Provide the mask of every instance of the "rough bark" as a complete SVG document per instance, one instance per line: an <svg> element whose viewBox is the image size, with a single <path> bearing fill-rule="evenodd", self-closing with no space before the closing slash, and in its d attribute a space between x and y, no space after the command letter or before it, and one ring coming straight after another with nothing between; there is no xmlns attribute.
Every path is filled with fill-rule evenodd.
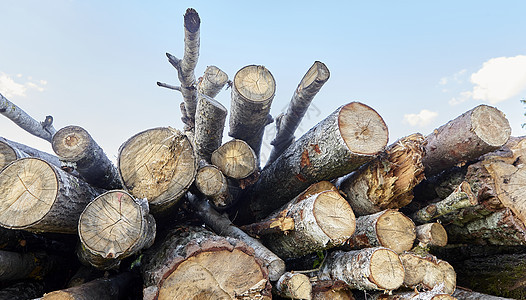
<svg viewBox="0 0 526 300"><path fill-rule="evenodd" d="M20 253L0 250L0 279L2 282L21 279L32 278L42 280L57 264L58 258L47 255L46 253L40 252Z"/></svg>
<svg viewBox="0 0 526 300"><path fill-rule="evenodd" d="M34 157L42 159L58 167L62 167L60 161L57 157L53 155L33 148L4 138L0 136L0 170L5 166L11 162L21 158L30 157Z"/></svg>
<svg viewBox="0 0 526 300"><path fill-rule="evenodd" d="M325 280L344 281L351 289L370 290L382 290L391 291L397 289L402 285L404 278L404 269L399 257L395 252L389 249L381 247L376 247L359 250L346 252L340 251L336 251L330 254L326 259L319 270L318 277L321 280Z"/></svg>
<svg viewBox="0 0 526 300"><path fill-rule="evenodd" d="M433 246L442 247L447 245L448 239L447 233L442 224L434 222L436 223L427 223L422 225L416 226L416 237L420 245L424 247Z"/></svg>
<svg viewBox="0 0 526 300"><path fill-rule="evenodd" d="M412 220L400 212L393 210L386 210L375 214L358 217L356 220L356 230L353 236L344 244L344 249L357 249L382 246L393 250L398 253L412 249L416 237L415 226Z"/></svg>
<svg viewBox="0 0 526 300"><path fill-rule="evenodd" d="M456 274L454 269L448 262L438 259L434 256L429 254L422 256L412 252L405 252L399 255L405 270L404 286L425 291L430 290L441 284L443 285L441 289L443 293L452 294L456 287Z"/></svg>
<svg viewBox="0 0 526 300"><path fill-rule="evenodd" d="M303 274L297 273L286 272L278 280L275 285L275 293L282 297L286 298L295 299L302 299L311 300L312 287L310 282L309 277Z"/></svg>
<svg viewBox="0 0 526 300"><path fill-rule="evenodd" d="M248 143L242 140L234 139L223 144L212 153L211 158L212 163L220 169L225 176L236 179L240 179L245 178L253 174L258 170L257 157L255 153Z"/></svg>
<svg viewBox="0 0 526 300"><path fill-rule="evenodd" d="M153 244L156 233L155 219L149 213L148 203L145 199L139 200L122 190L113 190L100 195L87 205L80 217L78 225L78 232L81 243L78 254L80 261L100 269L118 268L121 260L132 255L145 248L149 247Z"/></svg>
<svg viewBox="0 0 526 300"><path fill-rule="evenodd" d="M124 188L135 197L140 199L147 198L151 211L155 214L167 209L178 202L193 182L197 171L197 164L192 146L188 138L179 131L169 127L160 127L140 132L129 139L119 148L118 163L118 168Z"/></svg>
<svg viewBox="0 0 526 300"><path fill-rule="evenodd" d="M276 119L276 135L274 139L271 143L274 146L270 154L266 164L269 165L294 141L294 134L313 99L327 80L329 79L330 73L327 67L321 62L315 61L300 82L293 95L285 114L280 114Z"/></svg>
<svg viewBox="0 0 526 300"><path fill-rule="evenodd" d="M229 182L223 174L220 169L213 165L209 165L202 167L198 170L195 181L195 184L198 190L209 199L214 207L219 209L223 209L229 206L233 203L233 198L229 190Z"/></svg>
<svg viewBox="0 0 526 300"><path fill-rule="evenodd" d="M86 300L91 299L104 300L123 299L129 292L135 276L129 272L125 272L109 278L99 278L81 285L47 293L40 299L45 300Z"/></svg>
<svg viewBox="0 0 526 300"><path fill-rule="evenodd" d="M511 133L511 129L508 122L503 113L496 108L484 105L479 105L437 129L431 134L426 137L425 155L423 161L427 178L448 168L475 160L480 156L486 153L496 150L505 144L508 140Z"/></svg>
<svg viewBox="0 0 526 300"><path fill-rule="evenodd" d="M145 288L143 291L144 299L172 299L176 297L182 299L237 299L250 299L242 296L252 294L253 299L271 299L270 286L266 269L253 255L253 250L237 239L219 237L204 229L191 227L192 228L178 228L158 247L150 249L143 259L142 270Z"/></svg>
<svg viewBox="0 0 526 300"><path fill-rule="evenodd" d="M104 152L101 147L97 144L86 130L78 126L67 126L57 131L51 141L54 152L59 156L60 160L74 164L75 168L85 181L94 186L108 190L122 188L117 169Z"/></svg>
<svg viewBox="0 0 526 300"><path fill-rule="evenodd" d="M372 108L357 102L352 102L341 107L310 130L293 144L273 163L262 171L260 178L251 191L251 197L240 203L240 222L250 219L262 219L289 201L313 183L324 180L330 180L348 174L370 160L386 146L388 137L387 128L382 118Z"/></svg>
<svg viewBox="0 0 526 300"><path fill-rule="evenodd" d="M40 281L24 281L13 284L8 287L4 288L0 290L0 299L11 300L23 300L32 299L36 298L40 296L44 293L44 284Z"/></svg>
<svg viewBox="0 0 526 300"><path fill-rule="evenodd" d="M280 232L268 235L263 237L265 244L275 253L281 257L288 258L301 256L341 245L354 234L355 227L355 218L351 208L344 198L334 191L326 191L311 196L298 202L294 201L283 210L279 215L292 218L294 222L294 229L290 231Z"/></svg>
<svg viewBox="0 0 526 300"><path fill-rule="evenodd" d="M389 208L396 209L404 206L411 202L413 198L412 189L424 179L424 168L422 162L424 154L423 142L424 138L421 134L414 134L407 137L400 139L391 145L376 158L363 166L355 172L350 174L342 179L339 187L351 205L355 213L359 216L376 213Z"/></svg>
<svg viewBox="0 0 526 300"><path fill-rule="evenodd" d="M211 98L203 94L199 94L195 119L195 124L194 145L196 154L198 161L204 160L205 162L210 163L212 154L222 143L223 130L227 114L226 108L218 102Z"/></svg>
<svg viewBox="0 0 526 300"><path fill-rule="evenodd" d="M199 80L197 86L197 92L205 95L209 97L214 98L221 90L225 86L228 81L228 75L222 70L215 66L208 66L205 71L203 76Z"/></svg>
<svg viewBox="0 0 526 300"><path fill-rule="evenodd" d="M513 298L506 298L484 294L476 292L469 290L470 289L457 288L453 294L452 295L452 296L458 298L456 299L469 300L510 300Z"/></svg>
<svg viewBox="0 0 526 300"><path fill-rule="evenodd" d="M50 142L53 136L56 131L52 124L53 118L50 116L46 116L46 118L43 122L39 122L34 119L19 107L0 94L0 113L8 118L20 127L25 130L31 134Z"/></svg>
<svg viewBox="0 0 526 300"><path fill-rule="evenodd" d="M272 118L269 114L272 101L274 97L276 86L275 81L271 73L264 66L250 65L239 70L234 77L231 98L231 110L229 122L229 135L234 138L246 141L253 150L258 158L258 168L259 166L259 155L265 126L271 122Z"/></svg>
<svg viewBox="0 0 526 300"><path fill-rule="evenodd" d="M388 300L453 300L458 299L448 293L444 293L440 285L431 290L422 292L414 291L398 291L391 294L384 294L386 293L381 294L377 293L370 295L370 300L381 300L379 299Z"/></svg>
<svg viewBox="0 0 526 300"><path fill-rule="evenodd" d="M265 266L268 270L268 275L270 280L274 281L278 280L285 271L285 262L267 248L257 239L251 237L234 225L232 223L227 217L220 214L216 211L205 201L190 194L188 196L189 202L196 208L197 213L206 224L216 232L221 235L239 239L254 249L254 252L257 257L262 260Z"/></svg>
<svg viewBox="0 0 526 300"><path fill-rule="evenodd" d="M92 187L85 182L40 159L34 158L23 158L8 165L0 173L0 226L12 229L22 229L34 232L76 233L79 216L89 202L103 191Z"/></svg>

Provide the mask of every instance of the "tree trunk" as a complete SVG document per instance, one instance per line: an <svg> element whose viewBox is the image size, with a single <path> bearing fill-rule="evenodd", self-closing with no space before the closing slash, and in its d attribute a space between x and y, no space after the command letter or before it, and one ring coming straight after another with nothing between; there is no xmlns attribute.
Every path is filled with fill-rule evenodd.
<svg viewBox="0 0 526 300"><path fill-rule="evenodd" d="M209 199L214 207L218 209L224 209L230 206L233 202L233 198L229 190L229 182L222 172L216 166L212 165L208 165L199 169L196 176L195 183L198 190Z"/></svg>
<svg viewBox="0 0 526 300"><path fill-rule="evenodd" d="M0 279L2 282L21 279L32 278L41 280L51 271L58 261L57 257L50 256L42 252L20 253L0 250Z"/></svg>
<svg viewBox="0 0 526 300"><path fill-rule="evenodd" d="M129 293L135 277L131 272L124 272L110 278L101 278L73 287L44 294L41 300L86 300L90 299L105 300L115 300L122 299Z"/></svg>
<svg viewBox="0 0 526 300"><path fill-rule="evenodd" d="M166 240L155 249L151 249L144 257L142 268L144 283L144 299L172 299L176 297L180 299L236 299L236 296L252 293L254 299L271 299L270 286L266 270L253 255L253 250L238 240L216 236L210 232L198 227L193 228L179 228L169 235Z"/></svg>
<svg viewBox="0 0 526 300"><path fill-rule="evenodd" d="M101 190L96 189L79 179L40 159L34 158L24 158L11 163L0 172L0 226L12 229L22 229L34 232L76 233L79 217L87 204L100 194Z"/></svg>
<svg viewBox="0 0 526 300"><path fill-rule="evenodd" d="M416 237L420 245L424 247L433 246L442 247L447 245L448 239L447 233L442 224L438 223L427 223L422 225L416 226Z"/></svg>
<svg viewBox="0 0 526 300"><path fill-rule="evenodd" d="M386 145L388 137L386 125L380 116L372 108L357 102L353 102L338 108L335 112L319 123L294 143L272 164L263 170L259 180L251 191L251 196L240 204L240 222L247 222L245 220L262 219L292 199L311 184L319 181L333 179L351 172L374 157Z"/></svg>
<svg viewBox="0 0 526 300"><path fill-rule="evenodd" d="M508 122L503 113L496 108L484 105L479 105L437 129L431 134L426 137L425 155L423 160L426 176L430 177L448 168L475 160L480 156L486 153L496 150L505 144L510 137L511 129Z"/></svg>
<svg viewBox="0 0 526 300"><path fill-rule="evenodd" d="M257 257L263 261L265 266L268 270L268 275L270 280L274 281L278 280L285 271L285 262L268 249L257 239L251 237L237 227L233 225L231 221L225 216L221 215L216 211L205 201L189 194L188 197L188 201L194 206L197 211L197 213L206 224L216 232L221 235L239 239L254 249L255 255Z"/></svg>
<svg viewBox="0 0 526 300"><path fill-rule="evenodd" d="M147 201L135 199L129 194L121 190L113 190L100 195L87 205L80 217L78 228L78 232L82 246L78 254L81 261L100 269L109 269L118 267L121 260L134 254L143 249L151 246L155 240L156 227L154 218L150 215Z"/></svg>
<svg viewBox="0 0 526 300"><path fill-rule="evenodd" d="M275 285L275 292L280 296L285 298L311 300L312 287L310 282L309 277L303 274L297 273L286 272L278 280Z"/></svg>
<svg viewBox="0 0 526 300"><path fill-rule="evenodd" d="M228 81L228 75L222 70L215 66L208 66L205 71L203 76L199 80L197 86L197 90L198 94L202 94L207 96L211 98L215 98L217 94L218 94Z"/></svg>
<svg viewBox="0 0 526 300"><path fill-rule="evenodd" d="M396 209L404 206L411 202L413 195L412 191L414 187L424 179L424 168L422 164L422 158L424 154L423 142L424 138L421 134L414 134L397 141L390 146L379 156L348 176L344 177L339 185L340 189L348 200L355 213L359 216L373 214L389 208Z"/></svg>
<svg viewBox="0 0 526 300"><path fill-rule="evenodd" d="M197 165L192 146L188 138L179 131L168 127L160 127L140 132L129 139L119 148L118 167L124 188L135 197L141 199L146 198L153 213L158 213L176 204L193 182L197 171Z"/></svg>
<svg viewBox="0 0 526 300"><path fill-rule="evenodd" d="M231 112L229 122L230 131L229 135L234 138L246 141L253 150L258 158L258 168L259 166L259 157L265 126L269 124L272 119L269 114L272 101L274 97L276 85L272 74L263 66L249 65L239 70L234 77L232 91Z"/></svg>
<svg viewBox="0 0 526 300"><path fill-rule="evenodd" d="M330 73L327 67L322 62L316 61L309 69L300 82L293 95L285 114L282 114L276 118L276 135L274 139L271 143L274 146L270 154L266 164L269 165L294 141L294 133L299 125L309 106L315 96L327 80L329 79Z"/></svg>
<svg viewBox="0 0 526 300"><path fill-rule="evenodd" d="M226 108L221 104L210 97L199 93L195 121L195 126L194 145L196 154L198 161L204 160L205 162L210 163L212 154L222 143L223 130L227 114Z"/></svg>
<svg viewBox="0 0 526 300"><path fill-rule="evenodd" d="M355 219L351 208L344 198L334 191L326 191L311 196L298 202L293 202L278 214L294 219L294 229L290 231L280 232L268 235L263 237L265 244L275 253L284 258L297 257L341 245L352 236L355 229Z"/></svg>
<svg viewBox="0 0 526 300"><path fill-rule="evenodd" d="M30 157L34 157L42 159L58 167L62 167L60 161L56 156L50 154L33 148L4 138L0 136L0 170L11 162L21 158Z"/></svg>
<svg viewBox="0 0 526 300"><path fill-rule="evenodd" d="M393 250L398 253L412 249L416 236L415 226L411 219L396 210L386 210L375 214L358 217L356 220L356 230L353 236L344 244L344 249L357 249L382 246Z"/></svg>
<svg viewBox="0 0 526 300"><path fill-rule="evenodd" d="M430 254L423 256L410 252L405 252L399 255L405 269L404 286L416 289L431 290L440 284L443 285L441 289L443 293L452 294L456 287L456 274L454 269L448 262L441 260Z"/></svg>
<svg viewBox="0 0 526 300"><path fill-rule="evenodd" d="M380 247L379 247L346 252L340 251L335 251L328 256L320 268L318 276L319 280L325 280L344 281L351 289L370 290L380 290L391 291L397 289L402 285L404 278L404 268L397 254L393 251L389 249Z"/></svg>
<svg viewBox="0 0 526 300"><path fill-rule="evenodd" d="M11 300L23 300L32 299L36 298L40 296L44 293L44 284L40 281L23 281L11 285L8 287L0 290L0 299Z"/></svg>
<svg viewBox="0 0 526 300"><path fill-rule="evenodd" d="M257 157L252 148L244 140L234 139L225 143L219 147L212 153L211 158L212 163L220 169L225 176L236 179L241 179L246 178L253 174L258 170Z"/></svg>
<svg viewBox="0 0 526 300"><path fill-rule="evenodd" d="M54 151L62 161L75 164L75 168L86 182L94 186L108 190L122 188L118 172L116 168L103 151L101 147L97 144L86 130L78 126L67 126L56 132L52 139L52 146Z"/></svg>

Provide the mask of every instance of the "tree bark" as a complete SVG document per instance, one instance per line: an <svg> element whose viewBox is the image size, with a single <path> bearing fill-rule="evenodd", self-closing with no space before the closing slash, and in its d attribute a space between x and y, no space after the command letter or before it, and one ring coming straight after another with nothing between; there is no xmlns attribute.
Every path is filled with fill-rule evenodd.
<svg viewBox="0 0 526 300"><path fill-rule="evenodd" d="M221 215L216 211L205 201L189 194L188 197L189 202L196 208L197 213L206 224L216 232L221 235L239 239L254 249L255 255L264 262L264 266L268 269L268 275L270 280L274 281L278 280L285 271L285 262L267 248L257 239L251 237L234 225L232 223L226 216Z"/></svg>
<svg viewBox="0 0 526 300"><path fill-rule="evenodd" d="M263 66L249 65L239 70L234 77L231 98L231 112L229 122L230 129L229 134L232 138L244 140L254 151L258 159L259 165L259 157L264 130L265 126L271 122L272 118L269 114L272 101L274 97L276 85L272 74Z"/></svg>
<svg viewBox="0 0 526 300"><path fill-rule="evenodd" d="M317 276L321 280L325 280L344 281L351 289L370 290L380 290L391 291L397 289L402 285L404 278L404 268L397 254L393 251L389 249L381 247L377 247L347 252L340 251L336 251L330 254L322 265Z"/></svg>
<svg viewBox="0 0 526 300"><path fill-rule="evenodd" d="M434 222L436 223L427 223L422 225L416 226L416 237L420 245L424 247L433 246L442 247L447 245L448 239L447 233L442 224Z"/></svg>
<svg viewBox="0 0 526 300"><path fill-rule="evenodd" d="M62 167L60 161L57 157L53 155L33 148L4 138L0 136L0 170L5 166L11 162L21 158L30 157L34 157L42 159L58 167Z"/></svg>
<svg viewBox="0 0 526 300"><path fill-rule="evenodd" d="M152 213L160 213L178 202L193 182L197 171L197 165L192 146L188 138L179 131L168 127L160 127L140 132L129 139L119 148L118 163L118 169L125 189L136 198L148 200Z"/></svg>
<svg viewBox="0 0 526 300"><path fill-rule="evenodd" d="M195 117L195 124L194 145L196 154L198 161L203 160L210 164L212 154L222 143L223 130L227 114L226 108L218 102L211 98L200 93L198 97L197 109Z"/></svg>
<svg viewBox="0 0 526 300"><path fill-rule="evenodd" d="M97 144L86 130L78 126L67 126L56 132L51 141L54 152L58 155L61 160L67 162L75 164L75 168L86 182L94 186L108 190L122 188L117 169L104 152L101 147Z"/></svg>
<svg viewBox="0 0 526 300"><path fill-rule="evenodd" d="M78 227L78 232L82 246L78 254L80 261L101 269L117 268L121 260L132 255L145 248L149 247L153 244L156 233L155 219L149 213L148 203L145 199L139 200L122 190L113 190L100 195L87 205L80 217Z"/></svg>
<svg viewBox="0 0 526 300"><path fill-rule="evenodd" d="M330 72L323 62L315 61L300 82L293 95L285 114L282 114L276 118L276 135L274 139L271 143L274 146L270 154L266 164L269 165L294 141L294 134L314 97L329 78Z"/></svg>
<svg viewBox="0 0 526 300"><path fill-rule="evenodd" d="M199 80L197 86L197 92L212 98L215 98L228 81L228 75L222 70L215 66L207 66L203 76Z"/></svg>
<svg viewBox="0 0 526 300"><path fill-rule="evenodd" d="M198 190L210 200L212 205L218 209L224 209L230 206L233 202L233 198L229 191L229 183L227 179L220 170L216 166L212 165L208 165L199 169L196 176L195 184Z"/></svg>
<svg viewBox="0 0 526 300"><path fill-rule="evenodd" d="M262 219L292 199L311 184L319 181L333 179L351 172L371 159L386 146L388 137L387 128L382 118L372 108L357 102L353 102L339 108L333 113L310 130L293 144L272 164L263 170L259 180L251 191L251 196L240 203L240 222L247 222L245 220Z"/></svg>
<svg viewBox="0 0 526 300"><path fill-rule="evenodd" d="M89 202L103 191L94 188L81 180L40 159L34 158L24 158L11 163L0 172L0 226L12 229L22 229L34 232L76 233L79 216Z"/></svg>
<svg viewBox="0 0 526 300"><path fill-rule="evenodd" d="M179 228L169 235L166 240L155 249L148 251L143 260L142 270L145 288L143 291L144 299L163 299L168 296L170 300L176 297L182 299L235 299L241 295L252 294L253 299L271 299L270 286L266 270L253 255L252 249L236 239L219 237L202 228L193 227L189 228Z"/></svg>
<svg viewBox="0 0 526 300"><path fill-rule="evenodd" d="M503 113L496 108L484 105L479 105L437 129L431 134L426 137L425 155L423 161L425 168L426 176L430 177L446 169L460 164L464 164L477 159L480 155L496 150L505 144L508 140L511 133L511 129L508 122Z"/></svg>
<svg viewBox="0 0 526 300"><path fill-rule="evenodd" d="M43 122L39 122L34 119L19 107L0 94L0 113L8 118L20 127L25 130L31 134L50 142L53 136L56 131L52 124L53 119L51 116L47 116Z"/></svg>
<svg viewBox="0 0 526 300"><path fill-rule="evenodd" d="M11 285L8 287L0 290L0 299L19 300L23 300L32 299L36 298L40 296L44 293L44 284L40 281L23 281Z"/></svg>
<svg viewBox="0 0 526 300"><path fill-rule="evenodd" d="M456 274L454 269L448 262L438 259L434 256L429 254L423 256L410 252L405 252L399 255L405 270L404 286L416 289L431 290L440 284L443 285L441 289L443 293L452 294L456 287Z"/></svg>
<svg viewBox="0 0 526 300"><path fill-rule="evenodd" d="M411 249L414 243L416 237L415 226L412 220L403 214L395 210L386 210L375 214L358 217L356 220L356 230L353 236L344 244L344 249L357 249L382 246L391 249L397 253L401 253Z"/></svg>
<svg viewBox="0 0 526 300"><path fill-rule="evenodd" d="M314 290L313 288L312 299L313 300L355 300L355 298L352 292L348 289L338 289L318 290Z"/></svg>
<svg viewBox="0 0 526 300"><path fill-rule="evenodd" d="M391 294L387 294L383 293L384 294L377 293L370 295L370 300L381 300L379 299L386 300L456 300L456 298L449 294L443 292L439 285L433 289L428 291L423 292L411 291L398 291ZM460 299L464 298L457 298Z"/></svg>
<svg viewBox="0 0 526 300"><path fill-rule="evenodd" d="M452 296L458 298L456 299L469 300L512 300L512 298L506 298L489 295L480 293L465 289L459 288L457 288L453 294L452 295Z"/></svg>
<svg viewBox="0 0 526 300"><path fill-rule="evenodd" d="M312 287L310 282L309 277L303 274L297 273L286 272L278 280L275 285L275 292L280 296L285 298L311 300Z"/></svg>
<svg viewBox="0 0 526 300"><path fill-rule="evenodd" d="M297 257L334 247L341 245L352 236L355 230L355 219L351 208L344 198L334 191L326 191L311 196L298 202L294 201L278 214L294 219L294 229L290 231L274 233L263 237L265 244L276 254L284 258Z"/></svg>
<svg viewBox="0 0 526 300"><path fill-rule="evenodd" d="M423 138L422 134L414 134L407 137L400 139L391 145L380 155L360 168L355 172L350 174L342 179L339 187L351 205L355 213L360 216L376 213L386 209L396 209L404 206L411 202L413 198L412 189L424 179L424 168L422 163L422 159L424 155Z"/></svg>
<svg viewBox="0 0 526 300"><path fill-rule="evenodd" d="M225 176L236 179L241 179L246 178L255 173L258 169L258 163L257 156L249 144L242 140L234 139L225 143L219 147L212 153L211 158L212 163L220 169Z"/></svg>
<svg viewBox="0 0 526 300"><path fill-rule="evenodd" d="M47 255L46 253L40 252L20 253L0 250L0 279L2 282L21 279L32 278L41 280L51 271L58 262L58 258Z"/></svg>

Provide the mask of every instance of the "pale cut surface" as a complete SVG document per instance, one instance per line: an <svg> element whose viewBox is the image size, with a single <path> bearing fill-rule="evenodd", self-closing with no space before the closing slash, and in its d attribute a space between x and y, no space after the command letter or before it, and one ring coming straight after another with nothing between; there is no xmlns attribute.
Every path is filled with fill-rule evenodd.
<svg viewBox="0 0 526 300"><path fill-rule="evenodd" d="M51 166L45 162L39 159L26 159L16 161L7 166L0 174L0 224L10 228L21 228L26 227L41 220L51 208L56 199L58 191L58 183L56 175Z"/></svg>
<svg viewBox="0 0 526 300"><path fill-rule="evenodd" d="M376 111L364 104L356 102L352 102L341 108L338 119L340 133L349 150L357 154L373 155L382 150L388 142L388 130L384 121Z"/></svg>
<svg viewBox="0 0 526 300"><path fill-rule="evenodd" d="M60 130L55 134L53 138L54 144L54 150L57 155L66 160L74 160L83 154L90 145L91 140L92 141L91 137L87 131L80 127L76 126L69 126Z"/></svg>
<svg viewBox="0 0 526 300"><path fill-rule="evenodd" d="M208 195L215 195L221 192L223 185L223 176L220 170L212 166L206 166L198 170L195 183L197 187L203 194Z"/></svg>
<svg viewBox="0 0 526 300"><path fill-rule="evenodd" d="M398 253L409 250L412 248L416 235L415 230L415 226L411 219L399 212L394 210L387 211L378 218L376 230L380 244L385 247L393 250Z"/></svg>
<svg viewBox="0 0 526 300"><path fill-rule="evenodd" d="M91 202L85 209L80 218L79 223L79 235L83 245L93 252L105 257L116 258L133 246L140 237L143 219L140 206L127 194L120 192L109 192Z"/></svg>
<svg viewBox="0 0 526 300"><path fill-rule="evenodd" d="M370 264L370 280L376 284L380 289L391 290L398 288L403 284L404 274L404 268L397 254L389 249L378 249L371 255Z"/></svg>
<svg viewBox="0 0 526 300"><path fill-rule="evenodd" d="M234 85L243 97L254 102L265 101L272 97L275 92L275 82L273 76L266 68L262 66L251 65L245 67L238 71L234 78Z"/></svg>
<svg viewBox="0 0 526 300"><path fill-rule="evenodd" d="M511 129L508 121L502 112L493 107L482 105L474 109L471 115L472 129L478 137L489 145L494 146L501 146L507 142L511 133Z"/></svg>
<svg viewBox="0 0 526 300"><path fill-rule="evenodd" d="M163 281L159 291L159 300L170 299L235 299L235 294L242 294L261 281L264 277L260 267L253 258L242 251L235 249L231 252L226 250L202 252L195 256L190 257L182 263Z"/></svg>
<svg viewBox="0 0 526 300"><path fill-rule="evenodd" d="M11 162L17 159L17 156L15 152L10 146L3 142L0 142L0 170Z"/></svg>
<svg viewBox="0 0 526 300"><path fill-rule="evenodd" d="M314 204L313 213L319 226L326 235L332 240L336 240L350 237L354 232L356 225L355 216L349 204L338 192L332 191L327 191L321 193L317 198Z"/></svg>
<svg viewBox="0 0 526 300"><path fill-rule="evenodd" d="M245 178L257 170L257 158L254 152L248 144L242 140L234 139L222 145L212 153L211 162L215 165L222 171L224 175L232 178L239 179Z"/></svg>
<svg viewBox="0 0 526 300"><path fill-rule="evenodd" d="M431 234L432 240L434 245L441 247L447 245L447 233L445 229L441 224L437 223L432 223L431 228Z"/></svg>
<svg viewBox="0 0 526 300"><path fill-rule="evenodd" d="M302 274L296 274L296 276L292 276L289 283L291 290L289 290L290 294L292 295L292 299L311 299L311 292L312 290L311 285L307 276Z"/></svg>

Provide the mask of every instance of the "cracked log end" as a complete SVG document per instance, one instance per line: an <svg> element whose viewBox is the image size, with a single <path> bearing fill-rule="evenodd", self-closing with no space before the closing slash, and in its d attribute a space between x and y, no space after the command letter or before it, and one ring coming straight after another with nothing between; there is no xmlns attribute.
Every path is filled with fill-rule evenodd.
<svg viewBox="0 0 526 300"><path fill-rule="evenodd" d="M276 84L274 78L268 69L263 66L255 65L250 65L243 68L236 73L233 84L235 89L246 99L251 102L266 102L271 100L275 94Z"/></svg>
<svg viewBox="0 0 526 300"><path fill-rule="evenodd" d="M257 156L250 146L244 140L234 139L222 145L211 154L211 162L221 170L224 175L236 179L240 179L248 177L257 170Z"/></svg>
<svg viewBox="0 0 526 300"><path fill-rule="evenodd" d="M508 121L502 112L493 107L482 105L476 107L471 114L471 130L484 142L491 146L500 147L508 141L511 133L511 129Z"/></svg>
<svg viewBox="0 0 526 300"><path fill-rule="evenodd" d="M401 286L404 278L404 269L397 254L389 249L378 249L371 255L370 262L370 280L376 284L380 289L389 290L394 290Z"/></svg>
<svg viewBox="0 0 526 300"><path fill-rule="evenodd" d="M415 226L412 220L400 212L393 210L388 210L379 217L376 226L376 231L380 245L389 248L398 253L411 249L416 237Z"/></svg>
<svg viewBox="0 0 526 300"><path fill-rule="evenodd" d="M82 158L93 141L92 138L87 131L80 127L76 126L68 126L61 129L53 136L52 141L52 146L55 153L61 158L67 161L76 161Z"/></svg>

